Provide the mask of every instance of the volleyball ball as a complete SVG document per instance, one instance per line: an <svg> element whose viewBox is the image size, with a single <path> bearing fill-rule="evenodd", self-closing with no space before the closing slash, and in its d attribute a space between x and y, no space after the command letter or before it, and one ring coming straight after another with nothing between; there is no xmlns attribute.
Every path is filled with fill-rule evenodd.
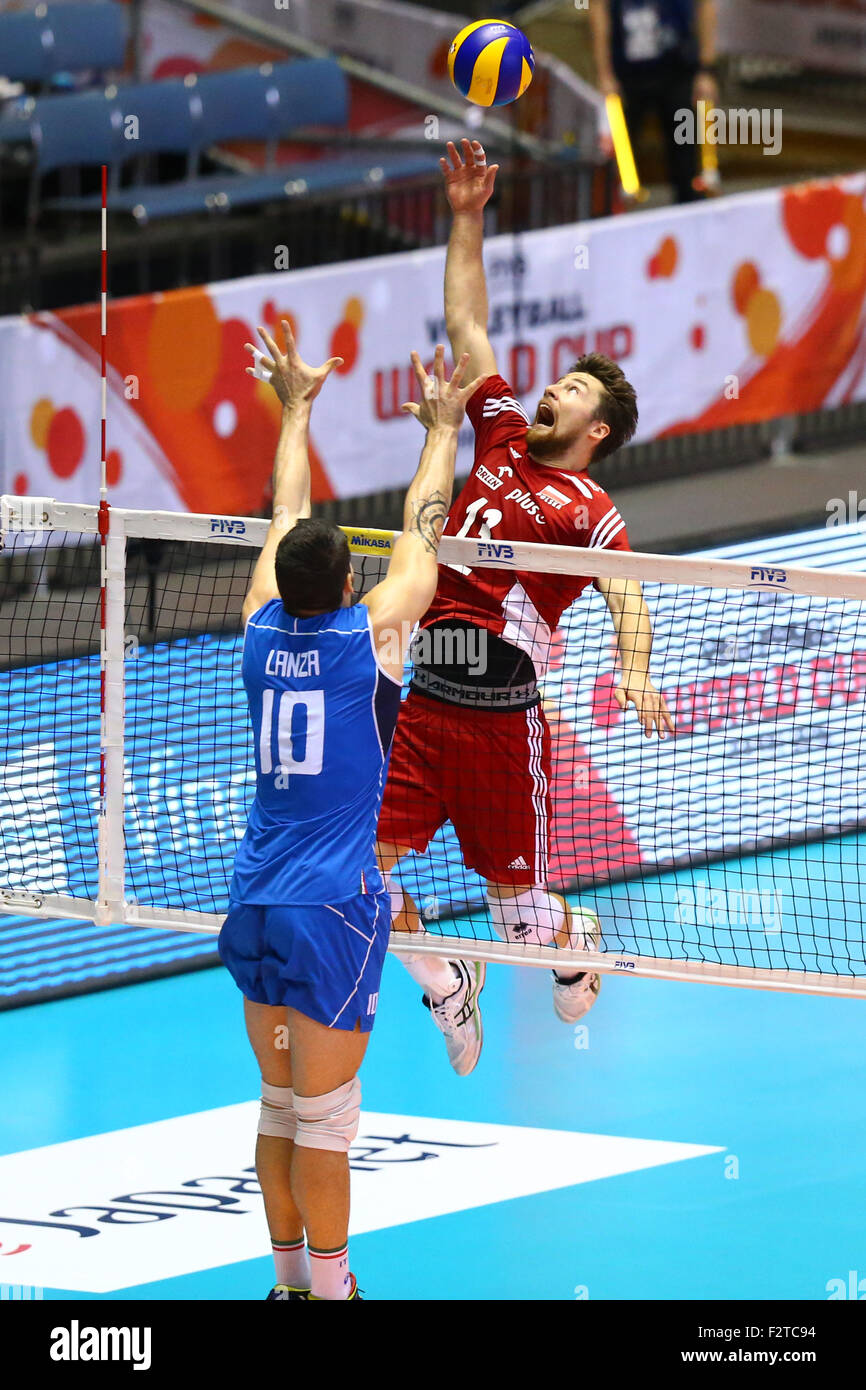
<svg viewBox="0 0 866 1390"><path fill-rule="evenodd" d="M535 61L530 42L520 29L509 23L496 20L482 20L468 25L457 34L449 49L448 70L452 82L467 100L480 106L500 106L514 101L525 91L532 79Z"/></svg>

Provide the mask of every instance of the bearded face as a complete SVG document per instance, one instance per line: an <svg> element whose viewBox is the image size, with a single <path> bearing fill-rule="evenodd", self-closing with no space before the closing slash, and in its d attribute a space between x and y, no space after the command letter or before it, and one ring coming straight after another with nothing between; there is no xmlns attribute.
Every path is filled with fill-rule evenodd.
<svg viewBox="0 0 866 1390"><path fill-rule="evenodd" d="M607 433L607 427L600 422L598 416L602 387L596 379L585 373L570 373L546 389L538 405L533 423L527 431L526 439L528 451L538 462L556 462L567 464L575 471L585 467L592 449L602 436L590 437L590 430L599 429Z"/></svg>

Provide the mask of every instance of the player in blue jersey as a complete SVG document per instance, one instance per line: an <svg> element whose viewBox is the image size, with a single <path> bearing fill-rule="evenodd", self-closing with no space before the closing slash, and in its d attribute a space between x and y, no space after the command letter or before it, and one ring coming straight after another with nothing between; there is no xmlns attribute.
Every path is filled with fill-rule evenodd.
<svg viewBox="0 0 866 1390"><path fill-rule="evenodd" d="M390 928L389 900L374 854L376 831L410 634L434 595L438 578L437 547L451 498L458 431L468 399L480 381L461 387L468 353L445 382L443 348L438 346L432 379L412 354L424 402L404 405L428 431L418 470L406 496L403 532L396 542L386 578L355 606L347 537L336 526L311 519L308 433L311 405L339 358L313 369L301 360L285 321L286 353L260 328L269 356L261 359L283 408L275 465L273 518L243 606L245 630L242 667L255 744L256 794L230 886L230 907L219 938L219 954L244 995L245 1021L263 1079L256 1161L274 1253L277 1281L268 1298L341 1300L359 1297L348 1263L349 1151L359 1124L360 1086L357 1076L373 1024Z"/></svg>

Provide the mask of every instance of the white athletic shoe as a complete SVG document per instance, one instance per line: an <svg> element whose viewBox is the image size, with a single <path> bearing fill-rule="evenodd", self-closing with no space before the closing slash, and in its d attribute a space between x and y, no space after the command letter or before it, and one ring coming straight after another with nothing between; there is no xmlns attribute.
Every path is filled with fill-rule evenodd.
<svg viewBox="0 0 866 1390"><path fill-rule="evenodd" d="M553 1002L555 1013L561 1021L572 1024L576 1023L589 1011L596 1001L600 990L601 978L597 972L584 972L575 979L568 981L559 980L554 970L553 975ZM572 927L582 928L583 936L576 949L597 950L601 940L601 929L599 920L595 913L584 910L573 914Z"/></svg>
<svg viewBox="0 0 866 1390"><path fill-rule="evenodd" d="M430 1009L434 1022L444 1036L450 1063L458 1076L468 1076L478 1063L483 1041L483 1030L479 999L486 977L486 964L482 962L451 961L451 965L460 977L460 982L455 992L438 1005L432 1005L427 995L423 995L423 1003Z"/></svg>

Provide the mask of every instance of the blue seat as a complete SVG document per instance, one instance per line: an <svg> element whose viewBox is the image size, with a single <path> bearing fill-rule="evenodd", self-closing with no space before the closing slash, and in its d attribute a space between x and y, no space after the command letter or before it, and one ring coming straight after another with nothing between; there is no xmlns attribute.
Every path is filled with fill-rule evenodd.
<svg viewBox="0 0 866 1390"><path fill-rule="evenodd" d="M13 81L44 81L50 74L48 52L52 46L52 38L45 19L38 19L33 13L2 13L0 17L0 73Z"/></svg>
<svg viewBox="0 0 866 1390"><path fill-rule="evenodd" d="M233 139L247 139L271 142L278 134L277 112L280 102L280 92L273 75L273 65L267 64L260 68L245 68L199 75L195 90L201 103L201 126L202 144L207 146Z"/></svg>
<svg viewBox="0 0 866 1390"><path fill-rule="evenodd" d="M201 121L202 105L197 95L195 78L140 83L108 88L105 94L119 114L122 138L122 160L153 153L184 153L193 158L201 142Z"/></svg>
<svg viewBox="0 0 866 1390"><path fill-rule="evenodd" d="M111 3L69 3L48 8L42 13L0 13L0 72L10 80L44 82L60 71L104 70L122 66L125 54L126 18L121 6Z"/></svg>
<svg viewBox="0 0 866 1390"><path fill-rule="evenodd" d="M126 12L118 3L65 3L49 7L43 21L53 33L52 73L62 71L75 72L93 69L103 71L122 68L124 64L127 32Z"/></svg>
<svg viewBox="0 0 866 1390"><path fill-rule="evenodd" d="M35 169L39 177L57 168L98 164L115 164L121 156L123 147L120 110L101 90L90 92L41 98L34 101L30 122L35 154Z"/></svg>
<svg viewBox="0 0 866 1390"><path fill-rule="evenodd" d="M32 117L39 172L66 164L107 163L112 171L108 211L132 215L139 223L277 201L340 188L376 188L388 180L437 171L435 155L393 150L378 154L365 150L335 159L301 161L260 174L238 175L228 172L192 178L201 148L234 138L259 139L273 146L277 139L315 126L343 127L348 115L348 84L342 69L332 59L315 59L107 89L101 107L79 108L90 119L79 122L77 105L85 96L42 98L35 103ZM132 156L166 152L187 153L189 177L175 184L120 187L117 176L120 165ZM56 211L88 213L100 209L99 194L52 198L44 207Z"/></svg>
<svg viewBox="0 0 866 1390"><path fill-rule="evenodd" d="M438 163L434 155L421 155L407 151L381 155L363 151L350 158L304 162L281 167L278 171L248 176L213 175L169 186L123 190L110 204L112 211L131 213L140 224L202 213L222 212L279 201L300 200L310 194L337 190L354 191L378 189L395 180L438 172Z"/></svg>
<svg viewBox="0 0 866 1390"><path fill-rule="evenodd" d="M242 69L199 76L196 89L202 103L202 128L206 147L234 139L260 140L269 145L268 164L272 165L273 146L279 137L310 127L323 126L338 128L345 126L348 116L348 84L342 69L332 59L314 59L262 65L259 69Z"/></svg>
<svg viewBox="0 0 866 1390"><path fill-rule="evenodd" d="M281 133L316 126L343 127L347 124L349 111L349 90L346 75L337 62L327 58L280 63L274 67L273 77L280 94L279 117Z"/></svg>
<svg viewBox="0 0 866 1390"><path fill-rule="evenodd" d="M363 151L350 158L304 162L283 166L271 173L235 176L222 173L170 184L127 188L109 194L108 209L110 213L132 215L142 226L152 221L241 208L275 201L300 199L309 194L343 189L348 190L377 189L394 180L435 173L439 167L434 156L400 152L381 155ZM72 212L96 212L102 203L98 194L84 197L67 197L50 200L45 207Z"/></svg>

